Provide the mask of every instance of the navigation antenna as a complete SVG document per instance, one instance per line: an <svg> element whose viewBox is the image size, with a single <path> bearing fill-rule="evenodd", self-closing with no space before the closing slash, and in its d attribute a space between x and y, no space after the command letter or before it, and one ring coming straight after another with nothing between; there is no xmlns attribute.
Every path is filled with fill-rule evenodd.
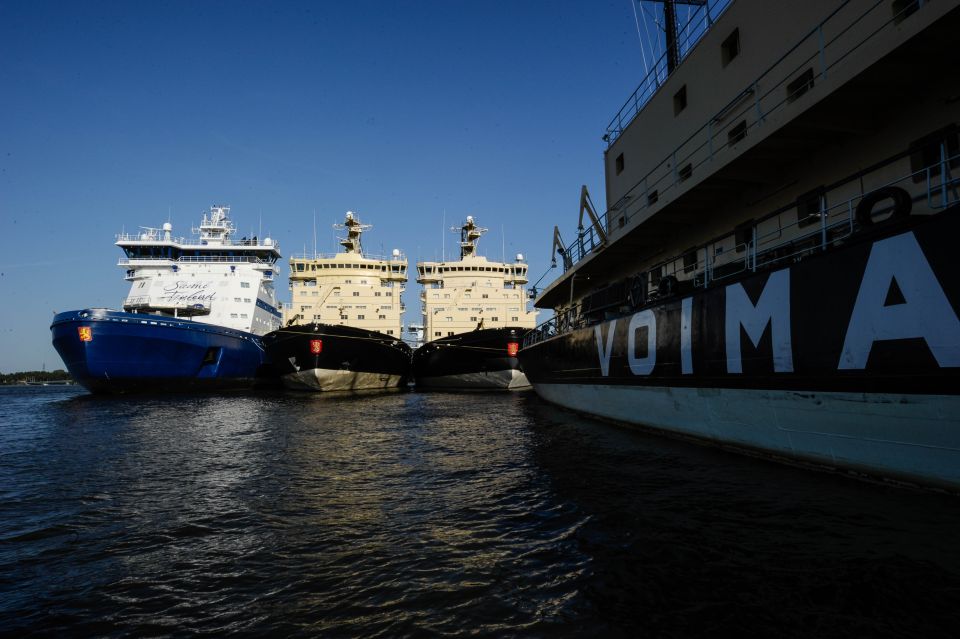
<svg viewBox="0 0 960 639"><path fill-rule="evenodd" d="M333 228L339 230L347 230L347 238L338 238L346 253L354 253L362 255L361 236L363 232L373 227L369 224L361 224L352 211L346 211L345 220L343 224L334 224Z"/></svg>
<svg viewBox="0 0 960 639"><path fill-rule="evenodd" d="M649 72L649 67L646 59L645 50L643 43L643 39L640 32L639 20L636 8L636 5L639 0L631 0L631 4L634 16L638 35L638 39L640 42L641 53L644 67L644 77L646 77ZM644 23L646 29L646 20Z"/></svg>
<svg viewBox="0 0 960 639"><path fill-rule="evenodd" d="M460 247L460 259L467 257L476 255L476 245L480 237L489 230L486 228L476 226L473 217L468 215L464 224L460 227L451 227L450 231L455 233L459 232L461 236Z"/></svg>

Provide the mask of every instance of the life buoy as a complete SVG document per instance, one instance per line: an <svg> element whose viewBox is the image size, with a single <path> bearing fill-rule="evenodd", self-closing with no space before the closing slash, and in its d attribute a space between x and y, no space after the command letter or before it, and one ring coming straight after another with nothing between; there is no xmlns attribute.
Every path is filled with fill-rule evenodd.
<svg viewBox="0 0 960 639"><path fill-rule="evenodd" d="M671 275L668 275L661 278L658 285L658 293L660 297L664 297L672 295L676 291L678 282L675 276Z"/></svg>
<svg viewBox="0 0 960 639"><path fill-rule="evenodd" d="M905 217L910 214L912 207L912 199L908 192L901 188L889 186L879 189L864 196L858 204L855 213L856 221L863 226L869 226L874 224L873 213L876 206L879 202L889 199L893 201L893 208L889 219Z"/></svg>

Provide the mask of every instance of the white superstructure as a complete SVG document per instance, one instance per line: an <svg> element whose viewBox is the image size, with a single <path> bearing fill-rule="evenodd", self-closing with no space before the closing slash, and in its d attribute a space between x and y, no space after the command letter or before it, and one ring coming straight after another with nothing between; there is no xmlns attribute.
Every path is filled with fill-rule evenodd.
<svg viewBox="0 0 960 639"><path fill-rule="evenodd" d="M284 325L303 325L313 323L351 326L402 338L402 297L407 279L407 260L399 249L394 249L389 257L365 256L361 244L361 234L372 227L368 224L362 224L353 212L347 211L344 224L335 224L334 228L347 231L347 237L339 239L344 251L335 254L306 256L294 256L290 258L290 287L293 301L284 308Z"/></svg>
<svg viewBox="0 0 960 639"><path fill-rule="evenodd" d="M417 262L418 282L422 284L421 305L423 316L423 341L428 342L481 328L485 329L507 327L532 328L536 326L536 311L527 311L527 297L524 286L528 281L527 265L519 253L515 262L492 262L477 254L476 243L487 229L476 225L472 216L468 216L463 226L450 229L461 234L460 261Z"/></svg>
<svg viewBox="0 0 960 639"><path fill-rule="evenodd" d="M194 229L195 238L172 237L172 224L166 222L160 229L143 227L138 234L119 233L116 243L126 254L117 264L126 270L125 279L131 282L131 289L123 304L124 311L185 318L262 335L280 327L281 317L275 294L274 280L280 255L278 245L268 237L261 241L256 237L234 240L235 228L229 217L229 206L213 206L203 216L200 226Z"/></svg>

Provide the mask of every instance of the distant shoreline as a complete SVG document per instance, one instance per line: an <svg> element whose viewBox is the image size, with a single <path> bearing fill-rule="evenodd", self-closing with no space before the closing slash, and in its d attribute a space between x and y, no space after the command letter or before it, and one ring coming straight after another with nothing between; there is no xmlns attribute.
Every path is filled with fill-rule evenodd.
<svg viewBox="0 0 960 639"><path fill-rule="evenodd" d="M51 371L27 371L4 374L0 374L0 385L68 385L76 383L70 374L62 369Z"/></svg>

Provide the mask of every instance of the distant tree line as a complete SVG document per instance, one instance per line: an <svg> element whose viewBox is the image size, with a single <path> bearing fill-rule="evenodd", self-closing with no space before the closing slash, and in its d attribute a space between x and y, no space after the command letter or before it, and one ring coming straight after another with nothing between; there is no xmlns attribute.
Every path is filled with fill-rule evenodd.
<svg viewBox="0 0 960 639"><path fill-rule="evenodd" d="M29 381L46 382L51 381L72 380L72 375L61 369L50 371L29 371L6 374L0 374L0 384L16 384Z"/></svg>

